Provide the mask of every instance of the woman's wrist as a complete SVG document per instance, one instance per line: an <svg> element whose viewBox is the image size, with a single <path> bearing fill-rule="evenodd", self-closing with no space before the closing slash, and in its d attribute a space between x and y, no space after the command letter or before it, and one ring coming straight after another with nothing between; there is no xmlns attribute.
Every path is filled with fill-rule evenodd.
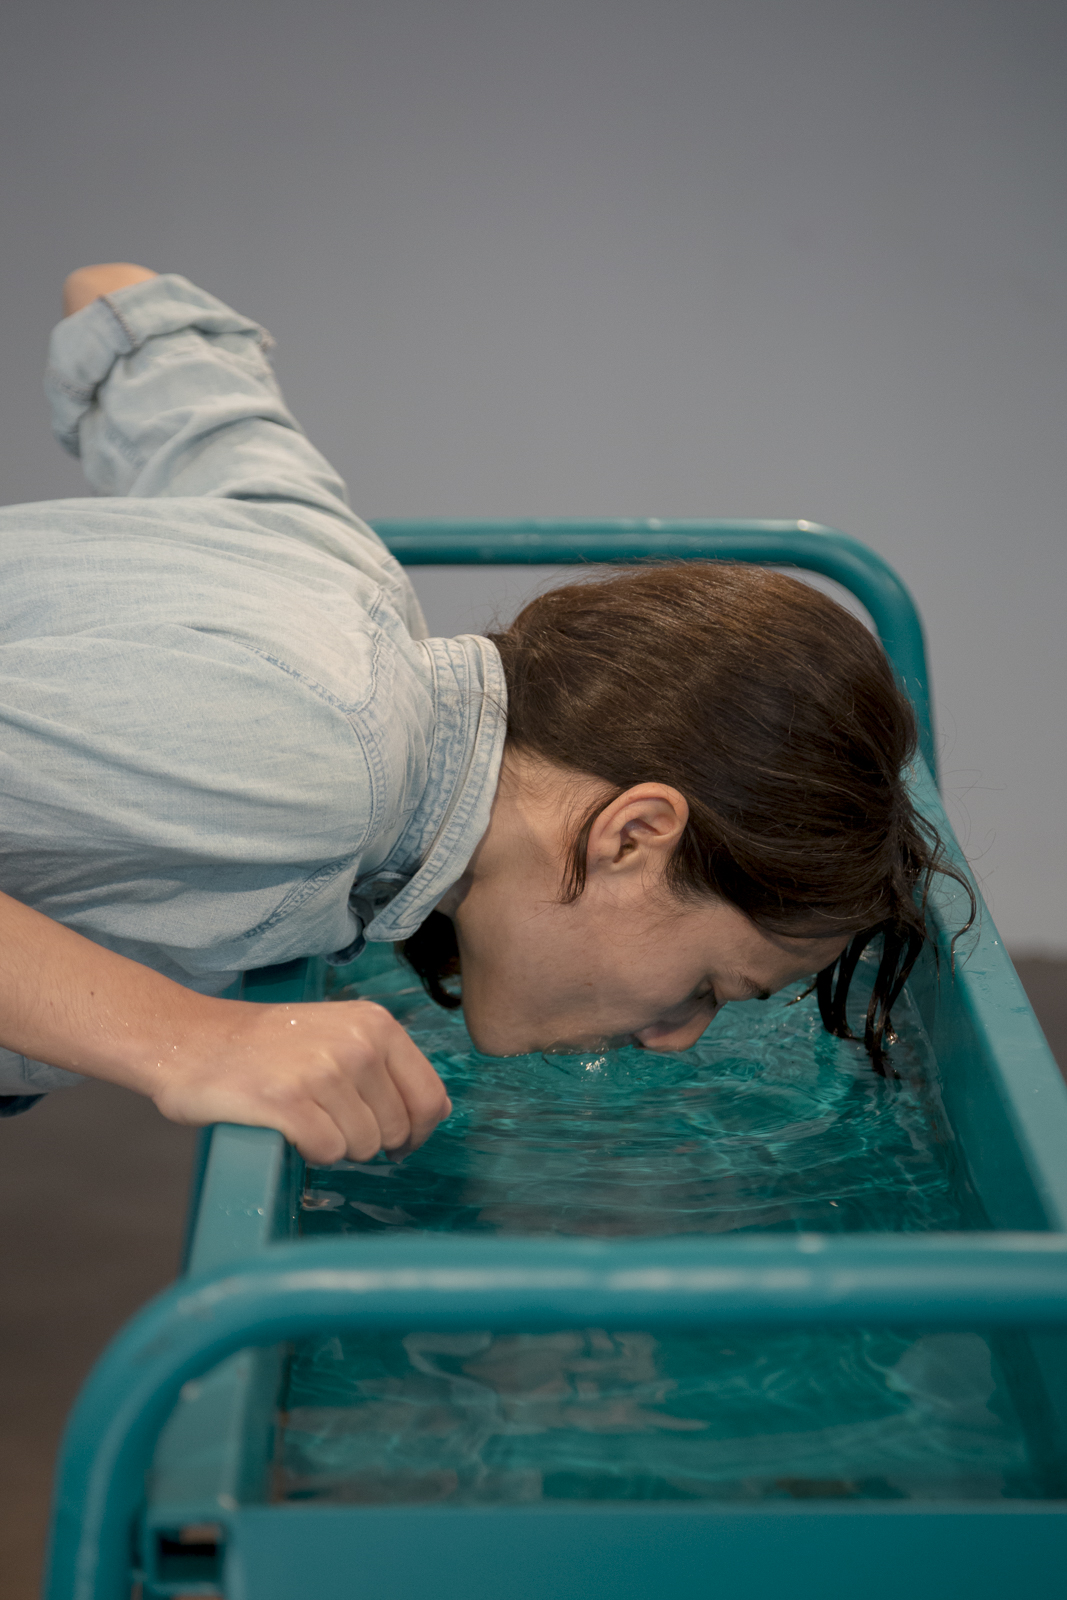
<svg viewBox="0 0 1067 1600"><path fill-rule="evenodd" d="M106 1004L86 1011L70 1064L73 1071L122 1086L156 1100L163 1091L172 1087L187 1068L195 1069L206 1057L218 1055L226 1034L236 1032L247 1004L201 996L130 962L136 976L116 972L117 983Z"/></svg>

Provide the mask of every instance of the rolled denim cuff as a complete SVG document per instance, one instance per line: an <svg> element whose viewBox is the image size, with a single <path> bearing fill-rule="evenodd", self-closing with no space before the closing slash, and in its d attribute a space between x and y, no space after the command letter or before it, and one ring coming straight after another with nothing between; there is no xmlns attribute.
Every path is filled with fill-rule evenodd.
<svg viewBox="0 0 1067 1600"><path fill-rule="evenodd" d="M164 275L125 287L95 301L57 324L51 335L44 390L50 406L53 433L62 446L75 457L80 456L79 424L117 360L139 349L149 339L192 328L206 335L243 335L251 338L264 352L272 347L272 337L258 324L236 312L177 273Z"/></svg>

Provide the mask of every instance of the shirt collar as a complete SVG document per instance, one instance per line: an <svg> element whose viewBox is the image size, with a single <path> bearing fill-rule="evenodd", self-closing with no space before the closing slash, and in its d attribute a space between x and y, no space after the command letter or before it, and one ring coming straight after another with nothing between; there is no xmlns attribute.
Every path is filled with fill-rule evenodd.
<svg viewBox="0 0 1067 1600"><path fill-rule="evenodd" d="M435 708L434 727L425 789L401 838L369 882L356 880L351 905L364 922L363 936L370 941L397 941L409 938L461 876L487 828L498 781L506 729L507 692L499 653L489 640L476 634L419 641L429 660Z"/></svg>

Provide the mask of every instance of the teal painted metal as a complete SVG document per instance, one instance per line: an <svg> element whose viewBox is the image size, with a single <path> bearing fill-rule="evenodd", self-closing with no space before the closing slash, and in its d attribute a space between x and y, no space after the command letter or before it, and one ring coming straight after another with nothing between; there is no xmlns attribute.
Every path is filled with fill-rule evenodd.
<svg viewBox="0 0 1067 1600"><path fill-rule="evenodd" d="M195 1384L187 1386L161 1433L151 1472L151 1498L168 1507L168 1521L182 1524L210 1522L221 1508L255 1500L266 1488L273 1436L273 1403L281 1378L284 1353L275 1348L243 1349ZM187 1272L193 1275L225 1271L231 1264L254 1254L287 1230L298 1201L304 1166L295 1151L274 1130L220 1124L214 1128L192 1229Z"/></svg>
<svg viewBox="0 0 1067 1600"><path fill-rule="evenodd" d="M834 1238L815 1236L624 1241L488 1239L458 1236L321 1241L273 1246L234 1268L180 1282L145 1308L111 1343L86 1383L68 1424L57 1504L49 1600L118 1600L129 1580L129 1531L138 1509L156 1437L182 1386L239 1349L305 1336L327 1326L340 1330L374 1327L436 1328L827 1326L1017 1327L1067 1330L1067 1236L1035 1234Z"/></svg>
<svg viewBox="0 0 1067 1600"><path fill-rule="evenodd" d="M159 1438L150 1474L150 1500L165 1508L164 1526L210 1523L222 1509L256 1500L265 1491L272 1451L274 1399L281 1379L284 1352L270 1347L241 1350L197 1383L185 1387ZM194 1275L222 1270L289 1233L303 1180L303 1163L295 1149L273 1130L220 1124L204 1134L205 1164L192 1193L185 1273ZM263 1003L298 1003L323 997L323 964L301 960L245 974L238 991L241 997Z"/></svg>
<svg viewBox="0 0 1067 1600"><path fill-rule="evenodd" d="M289 1205L295 1184L290 1148L280 1133L267 1129L219 1123L214 1127L198 1208L200 1223L193 1234L188 1271L193 1275L214 1271L264 1247L275 1236L274 1212ZM212 1225L203 1226L209 1217Z"/></svg>
<svg viewBox="0 0 1067 1600"><path fill-rule="evenodd" d="M213 1130L211 1126L200 1128L197 1137L191 1174L181 1261L181 1270L183 1274L187 1272L193 1247L196 1220L209 1156Z"/></svg>
<svg viewBox="0 0 1067 1600"><path fill-rule="evenodd" d="M940 833L947 857L971 882L979 906L975 930L954 940L969 913L965 893L951 880L942 879L932 893L937 969L930 949L908 986L920 1009L939 1064L942 1092L952 1128L963 1150L989 1219L995 1227L1067 1229L1067 1087L958 844L930 774L919 763L912 786L917 806Z"/></svg>
<svg viewBox="0 0 1067 1600"><path fill-rule="evenodd" d="M805 521L666 521L650 519L588 522L503 522L499 523L376 521L374 528L404 565L524 564L622 564L644 559L716 559L795 567L831 578L853 593L866 608L917 714L922 755L935 775L937 763L928 669L922 623L912 598L894 570L872 550L842 532Z"/></svg>
<svg viewBox="0 0 1067 1600"><path fill-rule="evenodd" d="M623 1508L480 1510L421 1507L364 1514L354 1538L352 1516L335 1508L289 1507L283 1515L252 1507L235 1518L225 1552L226 1592L255 1600L314 1596L314 1600L349 1600L363 1595L402 1600L686 1600L868 1600L996 1600L1019 1592L1028 1600L1061 1600L1064 1588L1067 1518L1042 1506L991 1511L939 1506L923 1510L783 1507L776 1510L631 1505Z"/></svg>

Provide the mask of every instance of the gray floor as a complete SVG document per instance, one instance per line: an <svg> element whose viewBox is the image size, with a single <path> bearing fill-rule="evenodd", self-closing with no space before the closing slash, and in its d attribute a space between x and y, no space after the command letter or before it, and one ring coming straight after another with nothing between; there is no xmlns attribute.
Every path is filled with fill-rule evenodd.
<svg viewBox="0 0 1067 1600"><path fill-rule="evenodd" d="M0 1124L0 1204L4 1216L0 1321L0 1365L5 1375L0 1422L0 1592L5 1600L32 1600L37 1593L52 1463L64 1417L83 1378L104 1343L136 1307L171 1280L177 1268L194 1132L163 1121L150 1104L117 1088L95 1085L67 1094L57 1094L25 1116ZM1067 962L1020 958L1016 964L1062 1069L1067 1076Z"/></svg>

